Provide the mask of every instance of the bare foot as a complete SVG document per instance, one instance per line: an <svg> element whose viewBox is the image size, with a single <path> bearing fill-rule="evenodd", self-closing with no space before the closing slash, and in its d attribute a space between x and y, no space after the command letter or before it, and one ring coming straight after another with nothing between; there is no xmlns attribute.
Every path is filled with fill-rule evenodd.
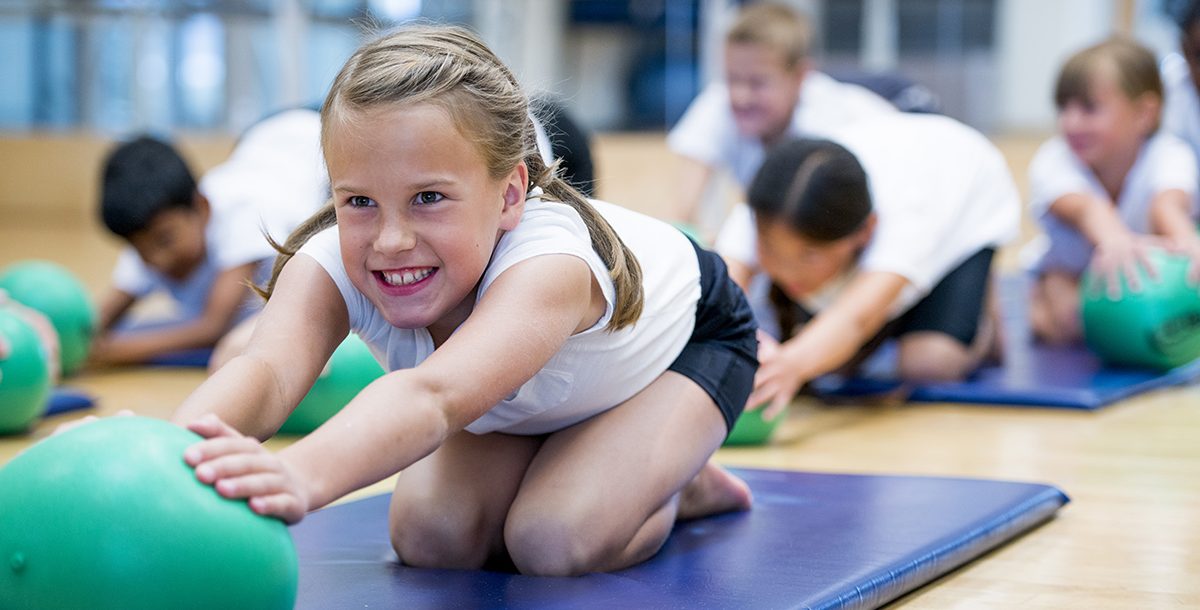
<svg viewBox="0 0 1200 610"><path fill-rule="evenodd" d="M710 460L702 469L684 488L681 493L676 520L688 520L726 512L747 510L751 507L752 497L748 484Z"/></svg>

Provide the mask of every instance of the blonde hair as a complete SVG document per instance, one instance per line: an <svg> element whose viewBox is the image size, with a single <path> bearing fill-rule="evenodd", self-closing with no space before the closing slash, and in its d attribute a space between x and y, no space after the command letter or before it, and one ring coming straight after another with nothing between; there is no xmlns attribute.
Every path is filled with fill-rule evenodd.
<svg viewBox="0 0 1200 610"><path fill-rule="evenodd" d="M1152 94L1162 101L1164 94L1164 89L1154 54L1147 48L1131 39L1118 36L1081 50L1070 57L1060 71L1054 93L1054 100L1057 108L1062 109L1072 100L1090 100L1092 87L1097 78L1106 73L1111 74L1119 88L1129 100L1135 100L1146 94Z"/></svg>
<svg viewBox="0 0 1200 610"><path fill-rule="evenodd" d="M543 199L565 203L577 211L587 226L593 247L607 267L615 286L616 302L608 328L613 331L634 324L640 316L644 299L641 268L636 258L604 218L578 192L556 174L557 164L546 166L539 153L527 98L511 72L472 32L457 26L407 25L362 46L348 60L335 79L322 108L322 143L328 142L330 132L341 121L354 119L352 115L385 104L433 103L442 108L478 148L493 179L505 177L523 160L529 171L529 188L542 187ZM279 252L270 281L259 293L268 298L283 266L312 235L337 223L331 201L293 232L282 245L275 245Z"/></svg>
<svg viewBox="0 0 1200 610"><path fill-rule="evenodd" d="M765 2L753 4L740 11L736 20L726 35L726 44L747 44L759 46L782 54L787 68L792 69L810 55L811 29L807 19L787 6Z"/></svg>

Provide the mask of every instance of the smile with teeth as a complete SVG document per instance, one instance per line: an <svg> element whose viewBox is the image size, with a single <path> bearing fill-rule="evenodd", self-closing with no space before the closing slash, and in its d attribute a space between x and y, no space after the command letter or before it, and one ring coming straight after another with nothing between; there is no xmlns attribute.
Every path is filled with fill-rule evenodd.
<svg viewBox="0 0 1200 610"><path fill-rule="evenodd" d="M424 279L434 272L434 267L427 267L425 268L408 269L397 271L380 271L379 273L385 282L390 285L397 286L404 286L416 283Z"/></svg>

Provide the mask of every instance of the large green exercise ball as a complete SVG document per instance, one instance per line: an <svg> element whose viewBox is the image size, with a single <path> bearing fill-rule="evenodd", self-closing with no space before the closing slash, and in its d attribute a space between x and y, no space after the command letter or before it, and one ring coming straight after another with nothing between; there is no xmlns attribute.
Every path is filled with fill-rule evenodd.
<svg viewBox="0 0 1200 610"><path fill-rule="evenodd" d="M78 370L86 359L96 328L96 310L84 286L77 277L64 267L53 262L38 260L30 260L11 264L0 273L0 289L6 290L11 298L27 306L42 312L49 318L59 335L61 373L68 375Z"/></svg>
<svg viewBox="0 0 1200 610"><path fill-rule="evenodd" d="M113 417L86 423L50 437L19 454L0 471L0 608L111 609L218 608L291 609L297 591L298 563L291 537L282 521L253 513L245 501L223 498L211 486L201 483L183 459L183 451L201 437L183 428L161 420L139 417Z"/></svg>
<svg viewBox="0 0 1200 610"><path fill-rule="evenodd" d="M12 434L26 431L45 412L51 386L50 368L47 361L48 352L36 330L15 310L0 306L0 336L8 346L8 356L0 360L0 434Z"/></svg>
<svg viewBox="0 0 1200 610"><path fill-rule="evenodd" d="M1115 300L1109 298L1106 291L1093 289L1091 273L1085 273L1081 285L1083 331L1088 347L1108 364L1165 370L1188 363L1200 355L1200 289L1188 285L1186 275L1190 263L1187 258L1156 249L1151 251L1151 261L1159 275L1155 280L1143 274L1141 291L1129 291L1125 278L1121 278L1121 296Z"/></svg>
<svg viewBox="0 0 1200 610"><path fill-rule="evenodd" d="M356 334L350 334L337 348L309 392L280 428L282 434L302 435L313 431L335 414L370 383L385 373L361 339Z"/></svg>
<svg viewBox="0 0 1200 610"><path fill-rule="evenodd" d="M785 419L785 413L778 414L772 420L765 419L763 415L766 405L753 411L744 411L738 418L724 443L725 446L761 445L768 443L777 426Z"/></svg>

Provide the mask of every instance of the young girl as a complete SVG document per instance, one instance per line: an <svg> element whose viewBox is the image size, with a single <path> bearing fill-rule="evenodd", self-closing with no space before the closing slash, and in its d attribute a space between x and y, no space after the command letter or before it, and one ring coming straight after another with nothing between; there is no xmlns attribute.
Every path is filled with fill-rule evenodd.
<svg viewBox="0 0 1200 610"><path fill-rule="evenodd" d="M858 364L886 338L898 338L898 374L902 379L919 381L960 379L975 369L990 345L991 333L980 331L993 251L1016 234L1021 204L1002 156L980 133L943 116L895 113L861 121L834 134L834 140L794 140L773 148L751 185L747 207L737 208L721 232L716 248L726 257L732 276L749 291L764 328L772 326L781 343L768 336L760 337L760 368L748 407L771 402L763 416L774 417L806 382L818 376Z"/></svg>
<svg viewBox="0 0 1200 610"><path fill-rule="evenodd" d="M756 366L753 315L720 261L665 223L601 202L589 203L545 166L537 154L526 100L509 70L473 35L459 28L421 26L402 29L357 50L335 79L322 111L323 144L332 187L332 202L288 239L274 285L249 347L187 398L174 418L207 438L184 455L199 477L227 497L248 498L253 510L294 522L313 509L399 471L390 513L392 543L402 562L416 566L477 569L490 559L510 561L524 574L562 575L618 569L642 561L657 552L676 520L749 507L748 487L708 461L746 401ZM268 453L256 441L272 434L302 397L347 331L358 333L390 373L369 386L324 426L276 455Z"/></svg>
<svg viewBox="0 0 1200 610"><path fill-rule="evenodd" d="M1061 134L1042 145L1031 162L1029 174L1032 213L1040 222L1046 238L1039 244L1045 248L1033 264L1036 281L1031 300L1030 322L1035 337L1051 344L1073 343L1082 339L1079 288L1080 276L1090 266L1098 279L1096 290L1106 289L1112 299L1120 296L1119 276L1124 276L1133 290L1140 288L1142 267L1153 277L1154 271L1147 259L1147 247L1158 245L1179 249L1200 263L1200 245L1195 226L1197 183L1197 164L1190 148L1176 137L1157 131L1164 93L1153 53L1133 41L1117 38L1092 46L1070 57L1059 74L1055 92ZM1200 278L1200 268L1193 264L1192 279Z"/></svg>

